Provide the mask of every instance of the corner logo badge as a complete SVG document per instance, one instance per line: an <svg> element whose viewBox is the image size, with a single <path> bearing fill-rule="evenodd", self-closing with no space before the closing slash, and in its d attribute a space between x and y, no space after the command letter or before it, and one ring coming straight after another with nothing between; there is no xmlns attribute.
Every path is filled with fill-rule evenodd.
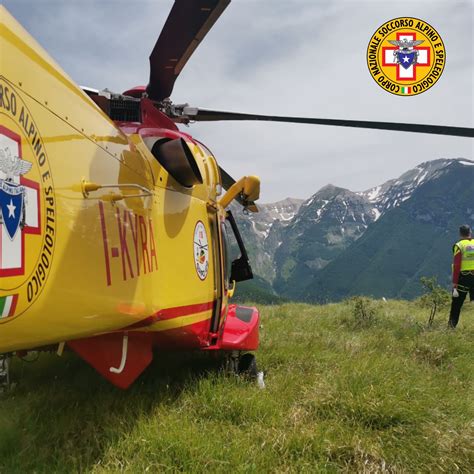
<svg viewBox="0 0 474 474"><path fill-rule="evenodd" d="M34 303L44 289L52 264L56 235L56 205L51 171L45 147L38 127L21 95L8 81L0 76L0 323L7 323L21 314Z"/></svg>
<svg viewBox="0 0 474 474"><path fill-rule="evenodd" d="M419 19L408 17L400 17L388 21L379 27L370 40L367 51L367 62L370 74L377 84L387 91L395 95L410 96L417 95L431 88L439 79L444 69L446 56L444 44L438 32L429 24Z"/></svg>

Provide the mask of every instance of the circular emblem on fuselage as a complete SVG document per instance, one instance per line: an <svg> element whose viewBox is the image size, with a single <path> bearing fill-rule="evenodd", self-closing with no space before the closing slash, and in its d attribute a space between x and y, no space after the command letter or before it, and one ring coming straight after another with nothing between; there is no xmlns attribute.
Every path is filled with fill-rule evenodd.
<svg viewBox="0 0 474 474"><path fill-rule="evenodd" d="M367 62L370 74L377 84L385 90L395 95L408 96L418 95L432 87L439 79L445 66L446 56L444 44L438 32L430 25L424 21L409 17L400 17L388 21L379 27L370 40L367 51Z"/></svg>
<svg viewBox="0 0 474 474"><path fill-rule="evenodd" d="M196 224L194 231L194 241L193 245L195 266L198 277L202 280L205 280L207 276L209 267L209 246L207 234L204 224L199 220Z"/></svg>
<svg viewBox="0 0 474 474"><path fill-rule="evenodd" d="M56 235L56 206L51 169L39 127L20 94L7 80L0 76L0 323L7 323L27 310L38 298L45 286L52 264Z"/></svg>

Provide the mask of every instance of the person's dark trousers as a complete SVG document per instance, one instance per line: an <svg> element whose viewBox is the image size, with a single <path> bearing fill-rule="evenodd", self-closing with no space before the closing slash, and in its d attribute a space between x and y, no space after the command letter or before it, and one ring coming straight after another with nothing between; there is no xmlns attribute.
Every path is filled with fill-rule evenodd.
<svg viewBox="0 0 474 474"><path fill-rule="evenodd" d="M460 274L458 284L458 288L459 297L453 297L452 300L450 315L448 325L451 328L455 328L458 323L462 306L468 293L470 294L470 300L474 301L474 272L465 272Z"/></svg>

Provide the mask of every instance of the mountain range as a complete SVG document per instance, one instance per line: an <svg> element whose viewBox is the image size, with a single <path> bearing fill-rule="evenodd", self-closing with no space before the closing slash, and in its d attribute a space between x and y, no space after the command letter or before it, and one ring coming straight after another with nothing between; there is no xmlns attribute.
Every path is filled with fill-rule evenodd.
<svg viewBox="0 0 474 474"><path fill-rule="evenodd" d="M305 201L289 198L276 203L259 205L259 213L244 216L237 207L233 208L247 248L256 279L251 283L241 284L241 298L266 295L264 299L281 298L317 302L336 301L355 294L392 298L413 298L421 293L420 276L436 276L441 284L449 285L452 244L457 240L457 230L460 224L472 222L474 215L474 160L459 159L441 159L425 162L396 178L365 191L357 192L332 185L325 186Z"/></svg>

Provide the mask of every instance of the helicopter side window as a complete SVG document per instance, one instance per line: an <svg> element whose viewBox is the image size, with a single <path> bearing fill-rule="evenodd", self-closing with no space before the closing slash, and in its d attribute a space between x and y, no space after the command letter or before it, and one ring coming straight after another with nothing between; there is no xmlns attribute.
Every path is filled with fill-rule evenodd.
<svg viewBox="0 0 474 474"><path fill-rule="evenodd" d="M229 289L230 283L230 279L232 264L232 250L230 241L230 237L228 229L228 225L227 221L223 221L221 225L222 230L223 248L224 270L224 285L226 290Z"/></svg>
<svg viewBox="0 0 474 474"><path fill-rule="evenodd" d="M229 280L238 282L248 280L253 278L253 275L246 250L244 244L232 213L229 210L225 221L223 233L227 248L226 265L226 270L229 275ZM230 270L227 266L230 265Z"/></svg>

